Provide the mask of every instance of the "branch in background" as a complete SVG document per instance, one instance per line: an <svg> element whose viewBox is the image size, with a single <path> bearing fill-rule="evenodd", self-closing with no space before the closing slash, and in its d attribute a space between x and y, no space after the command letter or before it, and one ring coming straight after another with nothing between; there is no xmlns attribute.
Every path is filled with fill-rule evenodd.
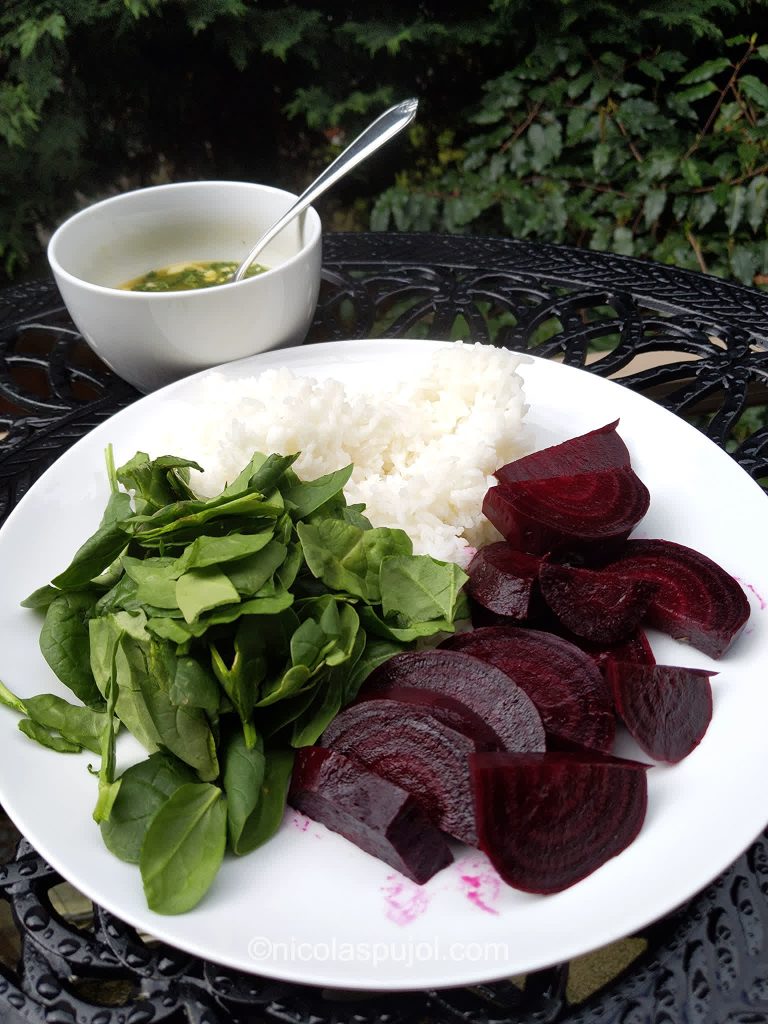
<svg viewBox="0 0 768 1024"><path fill-rule="evenodd" d="M686 229L686 237L696 257L699 267L703 273L708 273L708 268L702 252L701 247L696 237L690 229Z"/></svg>
<svg viewBox="0 0 768 1024"><path fill-rule="evenodd" d="M728 82L720 93L708 118L703 128L685 154L683 160L687 160L698 147L711 128L724 101L727 94L735 85L741 71L756 49L754 41L750 41L746 51L734 69Z"/></svg>
<svg viewBox="0 0 768 1024"><path fill-rule="evenodd" d="M627 142L629 148L635 160L639 163L643 163L643 159L634 142L630 137L624 125L618 118L614 117L613 119L622 135Z"/></svg>
<svg viewBox="0 0 768 1024"><path fill-rule="evenodd" d="M763 164L755 169L735 179L723 183L730 187L742 184L759 175L768 173L768 164ZM718 185L709 185L697 187L691 190L691 194L703 194L712 192Z"/></svg>
<svg viewBox="0 0 768 1024"><path fill-rule="evenodd" d="M755 127L756 123L756 118L754 113L744 99L735 82L731 87L731 90L738 105L743 114L747 119L751 127Z"/></svg>
<svg viewBox="0 0 768 1024"><path fill-rule="evenodd" d="M505 141L500 148L500 152L504 152L519 139L536 118L543 104L543 101L537 101L524 120L516 129L511 138Z"/></svg>

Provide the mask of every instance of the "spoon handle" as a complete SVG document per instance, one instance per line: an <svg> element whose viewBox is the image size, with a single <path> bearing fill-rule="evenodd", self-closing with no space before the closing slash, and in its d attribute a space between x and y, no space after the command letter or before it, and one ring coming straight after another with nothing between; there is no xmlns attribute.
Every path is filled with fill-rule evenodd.
<svg viewBox="0 0 768 1024"><path fill-rule="evenodd" d="M384 112L355 139L307 188L287 211L257 242L232 276L232 282L240 281L255 258L272 239L291 221L337 181L405 127L414 118L419 102L413 98L402 102Z"/></svg>

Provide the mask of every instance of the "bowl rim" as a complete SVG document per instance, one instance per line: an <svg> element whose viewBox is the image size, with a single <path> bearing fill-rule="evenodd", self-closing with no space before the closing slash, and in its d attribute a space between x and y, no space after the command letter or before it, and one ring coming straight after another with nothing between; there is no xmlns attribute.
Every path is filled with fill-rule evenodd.
<svg viewBox="0 0 768 1024"><path fill-rule="evenodd" d="M237 281L201 288L161 292L143 292L96 284L74 274L64 268L55 251L63 236L77 222L93 215L93 211L129 201L134 197L155 192L189 190L202 187L230 189L237 188L287 196L295 200L298 195L285 189L260 183L225 179L200 179L131 189L92 203L68 217L53 232L46 248L47 258L54 276L70 284L98 295L121 296L121 301L178 301L180 296L189 301L200 301L201 296L220 293L221 289L255 284L266 279L299 261L321 241L322 225L319 215L312 205L304 213L309 219L309 238L296 254L260 274Z"/></svg>

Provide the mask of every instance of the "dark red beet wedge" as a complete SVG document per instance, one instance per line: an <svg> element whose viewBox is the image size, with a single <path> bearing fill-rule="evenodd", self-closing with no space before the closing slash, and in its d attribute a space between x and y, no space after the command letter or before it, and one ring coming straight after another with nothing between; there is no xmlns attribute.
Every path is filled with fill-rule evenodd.
<svg viewBox="0 0 768 1024"><path fill-rule="evenodd" d="M616 431L618 420L600 428L521 458L502 467L494 474L499 481L513 483L528 480L539 480L545 478L595 472L630 465L630 457L627 447Z"/></svg>
<svg viewBox="0 0 768 1024"><path fill-rule="evenodd" d="M712 718L712 693L709 679L714 673L705 670L662 665L646 666L631 664L613 663L608 668L607 677L612 687L617 709L628 730L641 748L654 759L675 763L683 759L700 743Z"/></svg>
<svg viewBox="0 0 768 1024"><path fill-rule="evenodd" d="M637 629L628 639L621 643L612 645L597 645L576 637L574 641L579 647L592 657L605 676L609 665L615 662L624 662L634 664L652 666L656 664L655 657L647 638L642 629Z"/></svg>
<svg viewBox="0 0 768 1024"><path fill-rule="evenodd" d="M563 625L574 634L595 643L612 644L625 640L635 631L647 609L655 590L655 585L646 580L638 580L610 569L591 570L542 561L539 571L539 581L542 597Z"/></svg>
<svg viewBox="0 0 768 1024"><path fill-rule="evenodd" d="M513 887L530 892L546 894L559 892L584 878L627 847L640 831L647 808L646 765L589 752L553 752L544 754L481 753L472 756L471 763L479 843L504 881Z"/></svg>
<svg viewBox="0 0 768 1024"><path fill-rule="evenodd" d="M634 579L650 581L656 585L656 591L649 605L645 621L674 638L688 642L714 658L722 656L742 630L749 616L749 603L740 585L714 561L697 551L678 543L664 540L634 540L627 543L621 558L611 564L616 571Z"/></svg>
<svg viewBox="0 0 768 1024"><path fill-rule="evenodd" d="M611 550L625 540L647 511L650 499L648 490L630 467L620 467L596 472L500 484L486 492L483 504L483 513L512 546L535 555L557 550Z"/></svg>
<svg viewBox="0 0 768 1024"><path fill-rule="evenodd" d="M426 708L440 721L451 728L461 732L475 741L479 749L498 750L504 749L504 745L494 730L472 710L455 698L422 688L401 686L388 686L375 691L363 690L356 700L377 699L385 699Z"/></svg>
<svg viewBox="0 0 768 1024"><path fill-rule="evenodd" d="M540 715L530 697L503 670L488 663L488 659L471 657L471 652L462 653L452 650L408 651L390 658L375 669L365 681L360 697L385 693L392 687L413 687L456 700L474 712L499 738L502 749L540 751L544 749L544 729Z"/></svg>
<svg viewBox="0 0 768 1024"><path fill-rule="evenodd" d="M615 718L613 702L609 689L593 659L573 644L553 634L543 631L503 626L491 626L449 637L440 646L447 651L471 654L506 673L529 696L539 713L547 734L563 737L583 746L603 751L610 751L615 737Z"/></svg>
<svg viewBox="0 0 768 1024"><path fill-rule="evenodd" d="M426 817L415 799L407 792L336 751L313 747L297 750L288 800L293 807L348 839L360 848L388 864L418 884L422 884L453 860L452 855L444 836Z"/></svg>
<svg viewBox="0 0 768 1024"><path fill-rule="evenodd" d="M470 845L476 845L476 832L468 762L469 755L484 747L469 736L444 724L427 706L413 705L391 700L369 697L346 708L333 720L320 739L319 745L338 751L413 795L429 819L444 832Z"/></svg>
<svg viewBox="0 0 768 1024"><path fill-rule="evenodd" d="M534 586L536 582L540 560L534 556L516 550L502 540L479 549L467 568L469 578L466 587L468 593L475 602L492 613L519 621L524 620L528 615Z"/></svg>

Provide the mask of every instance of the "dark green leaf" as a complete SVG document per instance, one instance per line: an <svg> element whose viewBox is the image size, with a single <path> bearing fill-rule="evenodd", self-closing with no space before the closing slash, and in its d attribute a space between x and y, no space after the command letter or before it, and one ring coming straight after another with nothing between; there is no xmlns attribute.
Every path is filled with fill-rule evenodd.
<svg viewBox="0 0 768 1024"><path fill-rule="evenodd" d="M248 843L248 851L262 845L276 833L284 816L288 791L294 760L294 753L292 749L267 747L264 752L265 759L264 776L257 805L247 818L246 831L242 841Z"/></svg>
<svg viewBox="0 0 768 1024"><path fill-rule="evenodd" d="M23 718L17 723L20 731L39 744L60 753L79 753L82 749L81 745L69 740L49 729L27 718Z"/></svg>
<svg viewBox="0 0 768 1024"><path fill-rule="evenodd" d="M733 186L730 191L727 214L728 232L730 236L735 234L741 222L744 212L746 197L746 189L742 186Z"/></svg>
<svg viewBox="0 0 768 1024"><path fill-rule="evenodd" d="M100 695L90 666L88 617L93 607L93 595L88 592L73 591L63 594L52 602L47 610L40 637L40 649L48 664L60 680L85 704L99 703Z"/></svg>
<svg viewBox="0 0 768 1024"><path fill-rule="evenodd" d="M188 783L179 787L155 813L146 832L140 855L140 870L149 909L162 914L179 914L191 909L198 904L211 885L223 860L226 844L226 798L218 787L204 783Z"/></svg>
<svg viewBox="0 0 768 1024"><path fill-rule="evenodd" d="M71 704L59 696L52 694L42 694L25 699L24 705L29 718L37 724L51 730L57 731L66 739L97 754L101 753L101 738L109 717L104 712Z"/></svg>
<svg viewBox="0 0 768 1024"><path fill-rule="evenodd" d="M292 485L284 489L283 494L285 498L293 507L293 514L296 519L301 519L305 518L342 492L352 473L354 467L351 465L311 481L304 481L296 479Z"/></svg>
<svg viewBox="0 0 768 1024"><path fill-rule="evenodd" d="M176 657L173 680L168 691L169 698L174 705L181 707L185 706L203 709L211 718L217 712L220 696L218 683L210 672L193 657L188 655Z"/></svg>
<svg viewBox="0 0 768 1024"><path fill-rule="evenodd" d="M52 584L62 590L74 589L83 586L107 569L128 543L129 538L126 532L116 523L111 522L100 527L78 550L68 568L53 579Z"/></svg>
<svg viewBox="0 0 768 1024"><path fill-rule="evenodd" d="M201 536L194 541L175 562L176 578L189 570L215 566L243 559L260 551L272 541L273 529L267 529L253 534L231 534L221 537Z"/></svg>
<svg viewBox="0 0 768 1024"><path fill-rule="evenodd" d="M368 637L365 642L365 646L359 658L352 667L346 679L343 703L347 704L354 700L366 678L374 669L394 655L402 652L405 648L404 644L392 642L393 641Z"/></svg>
<svg viewBox="0 0 768 1024"><path fill-rule="evenodd" d="M739 85L742 92L757 106L763 111L768 111L768 86L758 78L752 75L743 75L739 80Z"/></svg>
<svg viewBox="0 0 768 1024"><path fill-rule="evenodd" d="M224 567L224 571L239 594L245 597L257 596L264 586L269 582L285 560L288 549L282 544L277 541L270 541L266 547L247 557L235 562L229 563ZM261 596L274 596L265 594Z"/></svg>
<svg viewBox="0 0 768 1024"><path fill-rule="evenodd" d="M227 822L230 847L235 854L242 855L255 848L260 842L259 830L260 824L258 817L255 813L261 799L261 793L265 775L265 758L263 744L260 737L249 747L241 732L237 732L228 742L225 753L223 783L227 799Z"/></svg>
<svg viewBox="0 0 768 1024"><path fill-rule="evenodd" d="M100 824L101 834L108 849L118 858L131 863L139 863L142 844L147 830L154 815L170 796L183 784L195 782L195 775L188 766L164 752L156 752L147 759L128 768L120 777L120 787L108 819Z"/></svg>
<svg viewBox="0 0 768 1024"><path fill-rule="evenodd" d="M759 175L752 179L747 190L746 201L747 220L752 231L757 233L764 224L768 210L768 178L764 175Z"/></svg>
<svg viewBox="0 0 768 1024"><path fill-rule="evenodd" d="M34 591L20 603L22 607L41 611L45 611L55 599L59 597L62 593L59 589L49 585L44 585Z"/></svg>
<svg viewBox="0 0 768 1024"><path fill-rule="evenodd" d="M732 67L731 61L725 57L720 57L705 61L684 75L680 80L680 84L689 85L707 81L726 70Z"/></svg>
<svg viewBox="0 0 768 1024"><path fill-rule="evenodd" d="M314 524L298 523L297 530L306 562L312 574L332 590L345 592L373 603L380 601L379 572L383 558L390 555L412 553L412 542L402 530L383 528L364 530L337 520L324 520Z"/></svg>

